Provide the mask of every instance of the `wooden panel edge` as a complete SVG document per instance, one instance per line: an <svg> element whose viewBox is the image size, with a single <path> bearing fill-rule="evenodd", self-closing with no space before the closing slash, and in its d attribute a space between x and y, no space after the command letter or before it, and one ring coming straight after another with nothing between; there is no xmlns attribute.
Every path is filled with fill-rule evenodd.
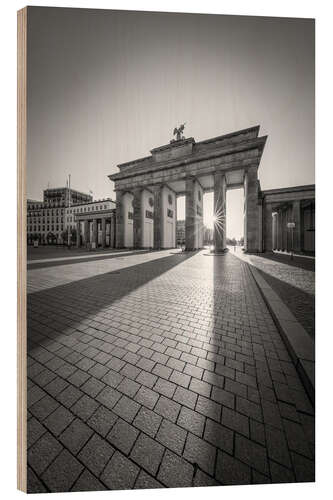
<svg viewBox="0 0 333 500"><path fill-rule="evenodd" d="M27 260L26 235L26 162L27 140L27 6L17 12L17 488L22 491L27 492L27 320L26 305L27 301L26 290L26 264Z"/></svg>

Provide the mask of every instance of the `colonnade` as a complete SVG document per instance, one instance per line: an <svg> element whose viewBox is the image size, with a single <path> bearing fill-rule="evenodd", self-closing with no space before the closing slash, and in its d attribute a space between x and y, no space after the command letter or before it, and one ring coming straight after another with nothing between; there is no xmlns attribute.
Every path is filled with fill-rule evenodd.
<svg viewBox="0 0 333 500"><path fill-rule="evenodd" d="M78 248L82 245L87 246L91 244L96 248L99 247L99 242L104 249L106 247L115 248L115 214L113 211L111 214L105 215L100 214L99 217L91 218L87 216L76 220L77 239L76 244ZM99 225L101 229L101 240L100 242L98 236L99 234Z"/></svg>
<svg viewBox="0 0 333 500"><path fill-rule="evenodd" d="M296 200L291 202L278 205L268 203L264 204L264 215L265 219L264 228L264 251L270 251L275 250L288 251L292 250L297 252L302 250L302 236L303 230L301 204L301 200ZM288 228L288 223L293 223L296 225L292 228Z"/></svg>

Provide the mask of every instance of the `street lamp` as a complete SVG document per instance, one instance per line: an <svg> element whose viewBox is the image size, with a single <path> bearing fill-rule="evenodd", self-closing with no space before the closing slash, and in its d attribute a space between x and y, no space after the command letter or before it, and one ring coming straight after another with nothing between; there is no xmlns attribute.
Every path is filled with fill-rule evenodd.
<svg viewBox="0 0 333 500"><path fill-rule="evenodd" d="M71 176L69 173L68 190L69 188L68 195L68 207L72 206L71 205L71 197L70 184L70 180ZM71 235L70 226L67 227L68 235L68 249L70 249L71 239Z"/></svg>

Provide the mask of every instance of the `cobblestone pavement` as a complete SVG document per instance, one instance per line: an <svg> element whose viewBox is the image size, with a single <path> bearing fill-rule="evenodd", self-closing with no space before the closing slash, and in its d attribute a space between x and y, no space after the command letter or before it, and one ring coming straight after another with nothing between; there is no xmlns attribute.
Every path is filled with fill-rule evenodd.
<svg viewBox="0 0 333 500"><path fill-rule="evenodd" d="M290 257L277 254L269 254L262 256L244 254L239 250L234 254L257 268L267 282L276 292L289 308L308 333L314 338L315 334L315 282L314 259L295 257L295 261L289 261Z"/></svg>
<svg viewBox="0 0 333 500"><path fill-rule="evenodd" d="M314 413L295 369L253 279L247 264L231 255L211 257L202 252L185 254L163 251L154 253L28 270L28 325L28 488L29 492L200 486L207 485L307 481L314 480Z"/></svg>

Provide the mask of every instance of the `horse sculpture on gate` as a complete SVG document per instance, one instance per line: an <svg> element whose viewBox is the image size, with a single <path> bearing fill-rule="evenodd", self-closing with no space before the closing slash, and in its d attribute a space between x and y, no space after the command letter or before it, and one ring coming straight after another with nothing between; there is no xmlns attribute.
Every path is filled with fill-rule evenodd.
<svg viewBox="0 0 333 500"><path fill-rule="evenodd" d="M185 138L183 134L185 126L185 124L186 123L182 124L177 128L177 127L174 128L173 135L177 136L176 137L176 139L173 139L169 142L174 142L184 140Z"/></svg>

